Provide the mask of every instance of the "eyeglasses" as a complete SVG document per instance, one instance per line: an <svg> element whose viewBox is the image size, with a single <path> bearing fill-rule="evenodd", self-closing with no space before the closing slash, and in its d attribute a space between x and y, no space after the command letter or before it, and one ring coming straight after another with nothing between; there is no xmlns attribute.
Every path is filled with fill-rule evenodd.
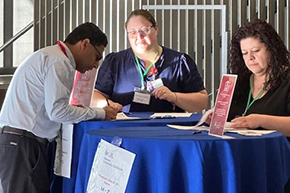
<svg viewBox="0 0 290 193"><path fill-rule="evenodd" d="M103 56L97 48L91 43L91 44L95 49L97 51L98 55L96 60L99 61L103 58Z"/></svg>
<svg viewBox="0 0 290 193"><path fill-rule="evenodd" d="M141 36L145 36L149 34L151 31L151 29L153 26L148 27L144 26L145 27L141 27L138 31L134 30L127 32L128 38L131 39L135 39L137 36L139 32Z"/></svg>

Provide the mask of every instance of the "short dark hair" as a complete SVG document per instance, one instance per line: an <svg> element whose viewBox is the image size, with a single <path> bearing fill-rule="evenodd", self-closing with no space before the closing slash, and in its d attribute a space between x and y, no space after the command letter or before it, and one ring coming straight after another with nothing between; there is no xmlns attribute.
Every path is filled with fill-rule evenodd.
<svg viewBox="0 0 290 193"><path fill-rule="evenodd" d="M157 24L154 18L149 11L143 9L140 9L132 11L128 17L126 22L125 23L125 27L127 30L127 25L131 17L136 16L141 16L143 17L151 23L153 27L156 27Z"/></svg>
<svg viewBox="0 0 290 193"><path fill-rule="evenodd" d="M106 47L108 43L106 35L100 30L98 26L97 26L93 23L89 22L85 22L87 23L84 23L75 28L67 37L64 42L66 42L73 45L80 41L85 39L88 38L93 45L96 46L104 45Z"/></svg>
<svg viewBox="0 0 290 193"><path fill-rule="evenodd" d="M286 71L290 66L290 54L281 38L273 27L265 21L260 19L255 20L247 23L243 26L239 28L233 36L231 41L230 60L230 64L229 68L231 72L238 75L238 79L237 84L238 92L244 92L245 82L249 82L249 78L252 73L246 66L242 54L240 45L240 41L247 38L253 38L257 39L266 46L267 50L270 54L270 60L268 64L268 68L266 72L268 79L265 83L266 88L269 88L269 90L276 88L282 81L285 77L287 72Z"/></svg>

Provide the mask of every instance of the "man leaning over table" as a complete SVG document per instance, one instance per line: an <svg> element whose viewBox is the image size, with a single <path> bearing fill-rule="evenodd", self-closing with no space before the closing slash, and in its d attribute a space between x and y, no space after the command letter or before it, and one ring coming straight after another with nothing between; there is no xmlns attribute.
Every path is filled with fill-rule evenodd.
<svg viewBox="0 0 290 193"><path fill-rule="evenodd" d="M99 66L99 62L102 58L102 54L107 44L107 37L95 24L87 22L78 26L69 34L64 42L59 42L55 45L44 48L37 51L31 55L17 68L9 87L3 105L0 116L0 122L1 126L0 133L0 192L9 193L43 193L50 192L48 175L46 171L46 153L48 142L53 140L57 135L60 129L61 123L77 123L84 120L95 119L115 119L117 111L109 106L102 108L104 109L73 106L69 104L70 95L73 87L74 77L76 70L83 73Z"/></svg>

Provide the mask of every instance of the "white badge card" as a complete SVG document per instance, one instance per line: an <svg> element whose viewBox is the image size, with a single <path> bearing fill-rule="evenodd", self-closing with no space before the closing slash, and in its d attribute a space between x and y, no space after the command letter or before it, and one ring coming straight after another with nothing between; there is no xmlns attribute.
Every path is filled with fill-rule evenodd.
<svg viewBox="0 0 290 193"><path fill-rule="evenodd" d="M109 143L104 140L101 140L98 146L94 159L87 188L87 193L104 192L109 193L123 193L125 192L132 166L136 155L133 153Z"/></svg>
<svg viewBox="0 0 290 193"><path fill-rule="evenodd" d="M163 82L161 78L151 81L148 81L147 84L148 91L152 92L157 88L163 86Z"/></svg>
<svg viewBox="0 0 290 193"><path fill-rule="evenodd" d="M58 136L56 139L57 144L55 156L54 165L54 173L57 175L62 176L68 178L70 178L71 174L71 167L72 153L73 133L73 124L62 124L62 127Z"/></svg>
<svg viewBox="0 0 290 193"><path fill-rule="evenodd" d="M151 95L147 92L134 92L134 95L133 102L138 103L149 105L150 101L150 99Z"/></svg>

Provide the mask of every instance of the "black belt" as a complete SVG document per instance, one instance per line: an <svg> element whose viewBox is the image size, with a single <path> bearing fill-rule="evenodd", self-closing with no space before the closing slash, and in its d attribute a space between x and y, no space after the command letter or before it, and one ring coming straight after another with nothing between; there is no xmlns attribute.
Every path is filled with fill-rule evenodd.
<svg viewBox="0 0 290 193"><path fill-rule="evenodd" d="M38 141L39 142L45 145L45 147L48 143L48 140L44 138L41 138L36 136L32 133L25 130L18 129L7 126L2 127L4 128L0 128L0 134L4 133L6 134L10 134L22 136L25 136Z"/></svg>

